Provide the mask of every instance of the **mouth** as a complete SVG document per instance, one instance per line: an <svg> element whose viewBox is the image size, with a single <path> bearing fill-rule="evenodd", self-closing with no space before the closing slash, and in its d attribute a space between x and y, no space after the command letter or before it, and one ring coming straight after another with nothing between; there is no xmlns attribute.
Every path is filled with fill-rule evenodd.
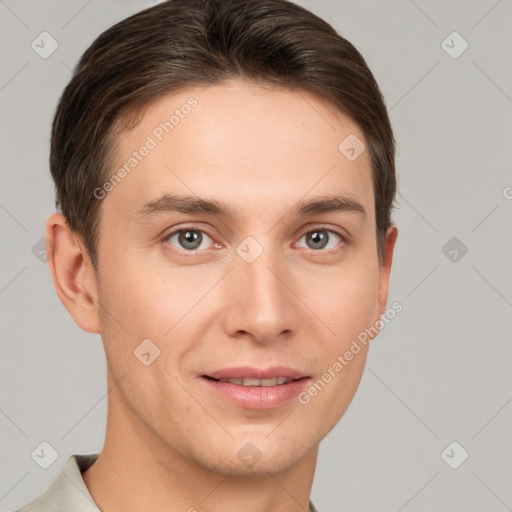
<svg viewBox="0 0 512 512"><path fill-rule="evenodd" d="M279 407L288 402L298 395L310 380L309 376L300 371L285 367L277 367L266 370L246 367L240 367L211 372L201 376L203 381L213 393L223 401L235 406L248 409L271 409Z"/></svg>
<svg viewBox="0 0 512 512"><path fill-rule="evenodd" d="M301 380L299 379L293 379L285 377L281 377L262 379L253 378L249 377L241 378L231 378L215 379L206 375L205 377L218 382L225 382L243 386L253 387L256 386L268 387L287 384L296 380Z"/></svg>

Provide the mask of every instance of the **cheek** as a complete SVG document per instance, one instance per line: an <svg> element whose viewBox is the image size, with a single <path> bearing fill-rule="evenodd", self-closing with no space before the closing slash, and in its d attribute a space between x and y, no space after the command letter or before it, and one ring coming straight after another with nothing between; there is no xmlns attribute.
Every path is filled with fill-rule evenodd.
<svg viewBox="0 0 512 512"><path fill-rule="evenodd" d="M150 346L159 356L158 363L171 360L174 364L179 365L184 355L190 350L194 332L188 330L189 323L180 321L191 307L198 299L191 293L189 283L185 280L176 278L164 270L144 264L135 258L130 258L128 253L122 256L118 254L105 259L100 269L98 284L98 298L100 305L100 315L101 335L104 342L106 355L116 379L121 377L131 368L139 369L143 368L134 353L144 340L152 340ZM197 293L204 292L200 287ZM184 341L176 343L177 338Z"/></svg>
<svg viewBox="0 0 512 512"><path fill-rule="evenodd" d="M306 391L315 407L325 412L323 425L329 430L339 419L350 403L358 387L365 366L369 343L360 337L373 322L377 304L378 267L370 266L355 266L343 276L331 281L328 293L316 295L318 311L323 311L325 315L323 319L334 333L327 331L323 338L322 354L319 374L311 392Z"/></svg>
<svg viewBox="0 0 512 512"><path fill-rule="evenodd" d="M118 254L112 253L101 261L98 276L98 301L100 305L100 315L101 335L104 343L107 359L117 379L131 367L135 364L140 364L134 356L134 350L144 339L157 340L164 328L158 319L161 315L159 308L165 309L158 301L156 296L146 285L147 280L142 269L133 269L125 259Z"/></svg>
<svg viewBox="0 0 512 512"><path fill-rule="evenodd" d="M154 329L156 321L164 331L165 312L171 317L173 312L169 308L170 304L175 303L174 297L179 294L174 283L171 287L163 276L159 276L147 266L131 257L128 251L124 255L112 253L104 260L100 272L100 285L102 306L112 312L112 316L124 323L127 330L138 335L145 335L144 331L150 324Z"/></svg>
<svg viewBox="0 0 512 512"><path fill-rule="evenodd" d="M316 312L329 329L325 329L327 339L332 340L331 346L333 350L341 348L352 340L373 322L377 305L378 272L371 268L362 268L338 277L333 277L325 281L327 286L322 291L311 287L304 291L304 296L311 300L311 309Z"/></svg>

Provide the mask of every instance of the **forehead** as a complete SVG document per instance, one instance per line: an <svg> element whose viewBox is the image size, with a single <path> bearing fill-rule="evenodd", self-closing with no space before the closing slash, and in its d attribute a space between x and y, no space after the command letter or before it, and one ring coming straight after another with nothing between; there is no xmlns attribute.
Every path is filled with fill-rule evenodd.
<svg viewBox="0 0 512 512"><path fill-rule="evenodd" d="M309 195L344 192L364 203L368 212L373 215L373 190L370 161L363 133L357 124L322 98L307 92L270 88L240 81L232 81L205 87L190 88L158 98L147 107L139 123L134 128L122 130L117 136L113 173L124 167L123 177L109 193L108 203L122 202L131 211L138 211L141 206L167 193L190 194L208 198L222 196L223 201L236 205L271 209L282 202L292 204ZM347 146L361 153L357 158L347 158Z"/></svg>

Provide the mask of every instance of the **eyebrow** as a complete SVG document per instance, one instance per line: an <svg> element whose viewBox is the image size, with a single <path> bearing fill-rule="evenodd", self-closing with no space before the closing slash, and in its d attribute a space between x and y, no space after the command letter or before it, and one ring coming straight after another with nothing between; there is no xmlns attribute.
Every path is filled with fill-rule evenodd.
<svg viewBox="0 0 512 512"><path fill-rule="evenodd" d="M237 210L220 201L185 195L177 195L165 194L160 198L145 204L136 214L137 219L141 220L161 213L174 212L187 214L202 213L210 215L233 218L237 216ZM300 201L294 205L288 213L299 217L325 213L347 212L360 214L364 218L366 218L366 211L362 204L354 199L347 196L338 195L328 195L317 197L308 201Z"/></svg>

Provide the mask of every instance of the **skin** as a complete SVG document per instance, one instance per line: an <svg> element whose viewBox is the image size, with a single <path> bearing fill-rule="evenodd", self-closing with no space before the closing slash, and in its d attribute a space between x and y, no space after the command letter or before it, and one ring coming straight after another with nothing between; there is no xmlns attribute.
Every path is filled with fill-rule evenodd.
<svg viewBox="0 0 512 512"><path fill-rule="evenodd" d="M80 328L102 335L108 366L108 413L105 445L96 463L82 476L94 499L103 512L146 510L161 511L284 511L307 510L320 440L337 424L351 402L363 372L368 348L364 347L306 406L293 399L279 407L266 410L245 409L228 403L207 388L201 376L213 370L244 365L266 368L278 365L296 367L316 381L348 349L359 333L376 322L386 309L390 271L397 230L392 225L387 232L382 262L377 257L374 198L368 150L351 163L337 148L350 133L365 141L360 127L323 100L308 93L269 89L237 80L203 88L194 88L162 97L150 104L137 126L119 133L116 160L119 167L171 113L193 95L199 104L102 200L98 247L98 269L95 273L80 237L68 229L65 219L58 213L48 218L47 231L50 267L58 295ZM234 217L167 211L147 216L136 215L144 206L166 194L190 195L226 203L236 213ZM337 192L363 205L366 215L353 211L335 211L299 217L291 211L297 203ZM188 252L170 232L191 227L207 234L198 250ZM137 346L148 337L160 349L160 357L146 367L133 354ZM249 235L261 245L263 253L251 264L240 257L235 248ZM317 228L340 233L347 241L331 234L327 248L316 248L306 234ZM236 454L249 441L261 452L261 459L249 468Z"/></svg>

